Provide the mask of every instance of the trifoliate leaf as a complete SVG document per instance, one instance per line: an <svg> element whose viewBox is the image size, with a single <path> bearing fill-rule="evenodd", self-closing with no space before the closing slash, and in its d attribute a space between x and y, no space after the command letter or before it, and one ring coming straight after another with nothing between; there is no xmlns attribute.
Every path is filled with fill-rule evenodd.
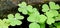
<svg viewBox="0 0 60 28"><path fill-rule="evenodd" d="M13 14L9 14L8 17L8 19L13 19L14 17L14 15Z"/></svg>
<svg viewBox="0 0 60 28"><path fill-rule="evenodd" d="M40 18L39 23L45 23L45 22L47 18L45 15L40 15Z"/></svg>
<svg viewBox="0 0 60 28"><path fill-rule="evenodd" d="M46 4L45 3L42 7L42 11L45 12L47 12L49 9L48 5Z"/></svg>
<svg viewBox="0 0 60 28"><path fill-rule="evenodd" d="M55 19L53 18L48 18L47 20L47 24L52 25L50 24L55 23Z"/></svg>
<svg viewBox="0 0 60 28"><path fill-rule="evenodd" d="M20 13L16 13L15 16L16 19L23 19L24 17L19 14Z"/></svg>
<svg viewBox="0 0 60 28"><path fill-rule="evenodd" d="M40 28L40 25L36 23L31 23L29 26L29 28Z"/></svg>

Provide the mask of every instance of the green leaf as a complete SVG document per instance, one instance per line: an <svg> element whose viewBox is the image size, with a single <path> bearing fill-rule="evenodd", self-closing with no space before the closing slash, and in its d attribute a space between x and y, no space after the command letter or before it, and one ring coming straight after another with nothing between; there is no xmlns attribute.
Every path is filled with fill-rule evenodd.
<svg viewBox="0 0 60 28"><path fill-rule="evenodd" d="M40 23L40 28L45 28L46 24L45 26L45 23L41 24Z"/></svg>
<svg viewBox="0 0 60 28"><path fill-rule="evenodd" d="M54 23L54 25L57 27L55 28L60 28L60 22L56 22L58 23Z"/></svg>
<svg viewBox="0 0 60 28"><path fill-rule="evenodd" d="M39 22L40 16L38 13L32 13L34 14L30 14L30 15L27 19L28 21L33 22Z"/></svg>
<svg viewBox="0 0 60 28"><path fill-rule="evenodd" d="M8 19L8 21L9 21L11 26L20 25L22 24L22 22L18 20L14 19Z"/></svg>
<svg viewBox="0 0 60 28"><path fill-rule="evenodd" d="M46 4L45 3L42 7L42 11L45 12L47 12L49 9L48 5Z"/></svg>
<svg viewBox="0 0 60 28"><path fill-rule="evenodd" d="M60 6L57 4L56 3L56 8L57 10L60 9Z"/></svg>
<svg viewBox="0 0 60 28"><path fill-rule="evenodd" d="M0 28L8 28L8 26L0 26Z"/></svg>
<svg viewBox="0 0 60 28"><path fill-rule="evenodd" d="M15 16L16 19L23 19L24 17L19 14L20 13L16 13Z"/></svg>
<svg viewBox="0 0 60 28"><path fill-rule="evenodd" d="M2 21L4 22L4 26L9 26L10 24L10 22L8 21L9 20L4 18Z"/></svg>
<svg viewBox="0 0 60 28"><path fill-rule="evenodd" d="M8 17L8 19L13 19L14 17L14 15L13 14L9 14Z"/></svg>
<svg viewBox="0 0 60 28"><path fill-rule="evenodd" d="M49 2L50 9L55 9L56 6L54 2Z"/></svg>
<svg viewBox="0 0 60 28"><path fill-rule="evenodd" d="M2 21L0 18L0 28L8 28L9 24L6 23L6 20L8 19L3 19Z"/></svg>
<svg viewBox="0 0 60 28"><path fill-rule="evenodd" d="M45 15L40 15L40 18L39 23L45 23L45 22L47 18Z"/></svg>
<svg viewBox="0 0 60 28"><path fill-rule="evenodd" d="M58 11L54 10L51 10L45 13L47 17L54 17L58 16Z"/></svg>
<svg viewBox="0 0 60 28"><path fill-rule="evenodd" d="M40 28L40 25L36 23L31 23L29 26L29 28Z"/></svg>
<svg viewBox="0 0 60 28"><path fill-rule="evenodd" d="M24 2L23 2L20 4L17 5L19 6L18 11L24 13L22 14L27 14L28 13L27 10L27 6L25 5L28 5Z"/></svg>
<svg viewBox="0 0 60 28"><path fill-rule="evenodd" d="M47 20L47 24L52 25L50 24L55 23L55 19L53 18L48 18Z"/></svg>
<svg viewBox="0 0 60 28"><path fill-rule="evenodd" d="M24 8L18 8L18 11L23 13L24 14L28 14L27 9L26 11L26 7L22 7Z"/></svg>
<svg viewBox="0 0 60 28"><path fill-rule="evenodd" d="M25 2L20 3L22 4L18 4L19 7L23 7L27 5L26 4Z"/></svg>
<svg viewBox="0 0 60 28"><path fill-rule="evenodd" d="M54 19L57 21L59 21L60 19L60 14L58 14L58 16Z"/></svg>
<svg viewBox="0 0 60 28"><path fill-rule="evenodd" d="M60 8L58 4L55 4L55 2L49 2L50 9L52 9L56 10Z"/></svg>
<svg viewBox="0 0 60 28"><path fill-rule="evenodd" d="M27 11L31 13L32 12L34 11L32 9L34 8L30 5L27 6Z"/></svg>

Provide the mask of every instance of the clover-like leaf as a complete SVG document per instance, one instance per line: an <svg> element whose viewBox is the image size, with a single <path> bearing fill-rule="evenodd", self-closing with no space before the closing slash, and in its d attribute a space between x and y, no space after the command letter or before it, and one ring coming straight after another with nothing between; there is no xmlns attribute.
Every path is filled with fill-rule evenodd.
<svg viewBox="0 0 60 28"><path fill-rule="evenodd" d="M34 13L30 15L27 19L29 22L39 22L40 16L39 14L35 13Z"/></svg>
<svg viewBox="0 0 60 28"><path fill-rule="evenodd" d="M45 23L45 22L47 18L45 15L40 15L39 23Z"/></svg>
<svg viewBox="0 0 60 28"><path fill-rule="evenodd" d="M34 8L30 5L28 5L27 8L28 12L33 12L32 8L33 9Z"/></svg>
<svg viewBox="0 0 60 28"><path fill-rule="evenodd" d="M29 28L40 28L40 25L36 23L31 23L29 26Z"/></svg>
<svg viewBox="0 0 60 28"><path fill-rule="evenodd" d="M20 3L22 4L18 4L19 8L18 7L18 11L24 13L22 14L27 14L28 12L27 11L27 7L25 2Z"/></svg>
<svg viewBox="0 0 60 28"><path fill-rule="evenodd" d="M47 12L49 9L48 5L46 4L45 3L42 7L42 11L45 12Z"/></svg>
<svg viewBox="0 0 60 28"><path fill-rule="evenodd" d="M14 17L14 15L13 14L9 14L8 17L8 19L13 19Z"/></svg>
<svg viewBox="0 0 60 28"><path fill-rule="evenodd" d="M16 19L23 19L24 17L19 14L20 13L16 13L15 16Z"/></svg>
<svg viewBox="0 0 60 28"><path fill-rule="evenodd" d="M55 9L56 6L54 2L49 2L50 9Z"/></svg>
<svg viewBox="0 0 60 28"><path fill-rule="evenodd" d="M27 9L26 11L26 7L22 7L24 8L18 8L18 11L23 13L24 14L28 14Z"/></svg>
<svg viewBox="0 0 60 28"><path fill-rule="evenodd" d="M22 24L22 22L18 20L14 19L8 19L8 21L9 21L11 26L20 25Z"/></svg>
<svg viewBox="0 0 60 28"><path fill-rule="evenodd" d="M9 20L5 18L2 20L4 22L4 26L9 26L10 24L10 22L6 20Z"/></svg>
<svg viewBox="0 0 60 28"><path fill-rule="evenodd" d="M45 13L47 17L54 17L58 16L58 11L54 10L51 10Z"/></svg>
<svg viewBox="0 0 60 28"><path fill-rule="evenodd" d="M47 20L47 24L52 25L50 24L55 23L55 19L53 18L48 18Z"/></svg>
<svg viewBox="0 0 60 28"><path fill-rule="evenodd" d="M50 9L52 9L56 10L60 8L58 4L55 4L55 2L49 2Z"/></svg>
<svg viewBox="0 0 60 28"><path fill-rule="evenodd" d="M0 18L0 28L8 28L9 24L6 23L6 20L8 19L3 19L2 21Z"/></svg>
<svg viewBox="0 0 60 28"><path fill-rule="evenodd" d="M22 4L18 4L19 7L23 7L27 5L26 4L25 2L20 3Z"/></svg>

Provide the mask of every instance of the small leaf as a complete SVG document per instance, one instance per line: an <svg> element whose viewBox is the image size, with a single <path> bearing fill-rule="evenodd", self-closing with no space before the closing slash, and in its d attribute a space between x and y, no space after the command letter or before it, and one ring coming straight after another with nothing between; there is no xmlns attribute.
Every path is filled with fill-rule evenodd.
<svg viewBox="0 0 60 28"><path fill-rule="evenodd" d="M36 23L31 23L29 26L29 28L40 28L40 25Z"/></svg>
<svg viewBox="0 0 60 28"><path fill-rule="evenodd" d="M45 23L45 22L47 18L45 15L40 15L40 18L39 23Z"/></svg>
<svg viewBox="0 0 60 28"><path fill-rule="evenodd" d="M9 14L8 17L8 19L13 19L14 17L14 15L13 14Z"/></svg>
<svg viewBox="0 0 60 28"><path fill-rule="evenodd" d="M48 5L46 4L45 3L42 7L42 11L45 12L47 12L49 9Z"/></svg>
<svg viewBox="0 0 60 28"><path fill-rule="evenodd" d="M26 7L22 7L24 8L18 8L18 11L23 13L24 14L28 14L27 9L26 11Z"/></svg>
<svg viewBox="0 0 60 28"><path fill-rule="evenodd" d="M27 5L26 4L25 2L20 3L22 4L18 4L19 7L23 7Z"/></svg>
<svg viewBox="0 0 60 28"><path fill-rule="evenodd" d="M50 9L52 9L56 10L60 8L58 4L56 4L53 2L49 2Z"/></svg>
<svg viewBox="0 0 60 28"><path fill-rule="evenodd" d="M54 18L48 18L47 20L47 24L51 25L52 23L56 23L55 22Z"/></svg>
<svg viewBox="0 0 60 28"><path fill-rule="evenodd" d="M30 5L28 5L27 8L26 8L29 13L33 13L33 11L34 11L32 6Z"/></svg>
<svg viewBox="0 0 60 28"><path fill-rule="evenodd" d="M33 22L39 22L40 16L38 13L34 13L30 15L27 19L28 21Z"/></svg>
<svg viewBox="0 0 60 28"><path fill-rule="evenodd" d="M10 23L11 26L20 25L22 24L22 22L18 20L14 19L9 19Z"/></svg>
<svg viewBox="0 0 60 28"><path fill-rule="evenodd" d="M54 2L49 2L50 9L55 9L56 6Z"/></svg>
<svg viewBox="0 0 60 28"><path fill-rule="evenodd" d="M23 19L24 17L19 14L20 13L16 13L15 16L16 19Z"/></svg>
<svg viewBox="0 0 60 28"><path fill-rule="evenodd" d="M58 14L58 11L54 10L51 10L45 13L47 17L54 17L58 16L59 12Z"/></svg>

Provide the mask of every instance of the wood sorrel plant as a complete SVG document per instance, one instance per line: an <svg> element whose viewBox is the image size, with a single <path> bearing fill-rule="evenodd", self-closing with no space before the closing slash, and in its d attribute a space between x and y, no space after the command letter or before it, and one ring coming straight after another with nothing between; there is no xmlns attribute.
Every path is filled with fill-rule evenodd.
<svg viewBox="0 0 60 28"><path fill-rule="evenodd" d="M18 13L16 13L15 16L12 14L10 14L6 17L8 17L8 19L4 18L2 21L0 18L0 28L9 28L7 27L11 25L12 26L21 25L23 23L19 20L21 20L25 18Z"/></svg>
<svg viewBox="0 0 60 28"><path fill-rule="evenodd" d="M57 23L54 22L58 19L60 19L60 15L58 11L56 11L60 9L60 6L59 5L54 3L55 2L49 2L49 7L47 4L43 4L42 6L42 10L40 11L44 12L44 14L40 14L37 9L38 8L34 8L30 5L28 5L24 2L20 3L22 4L18 4L19 8L18 9L19 12L22 12L22 14L27 15L29 15L27 19L27 21L31 22L29 26L29 28L45 28L45 23L49 25L52 25L52 23L56 23L54 24L57 28L60 28L59 26L60 26L58 23ZM23 23L19 20L21 20L25 18L21 15L19 14L21 13L16 13L15 15L11 14L10 14L6 17L8 17L8 19L4 18L2 21L0 18L0 28L9 28L7 27L11 25L12 26L18 25L21 25Z"/></svg>
<svg viewBox="0 0 60 28"><path fill-rule="evenodd" d="M28 5L24 2L20 3L22 4L18 4L19 8L18 9L19 12L22 12L22 14L27 15L28 13L29 17L26 19L30 22L32 22L29 26L29 28L45 28L45 23L49 24L47 25L52 25L53 22L54 24L57 18L55 17L58 17L59 13L60 12L56 11L60 9L60 6L59 5L54 3L55 2L49 2L49 7L47 4L43 4L42 7L42 12L44 12L44 14L40 14L37 10L37 8L34 8L30 5Z"/></svg>

